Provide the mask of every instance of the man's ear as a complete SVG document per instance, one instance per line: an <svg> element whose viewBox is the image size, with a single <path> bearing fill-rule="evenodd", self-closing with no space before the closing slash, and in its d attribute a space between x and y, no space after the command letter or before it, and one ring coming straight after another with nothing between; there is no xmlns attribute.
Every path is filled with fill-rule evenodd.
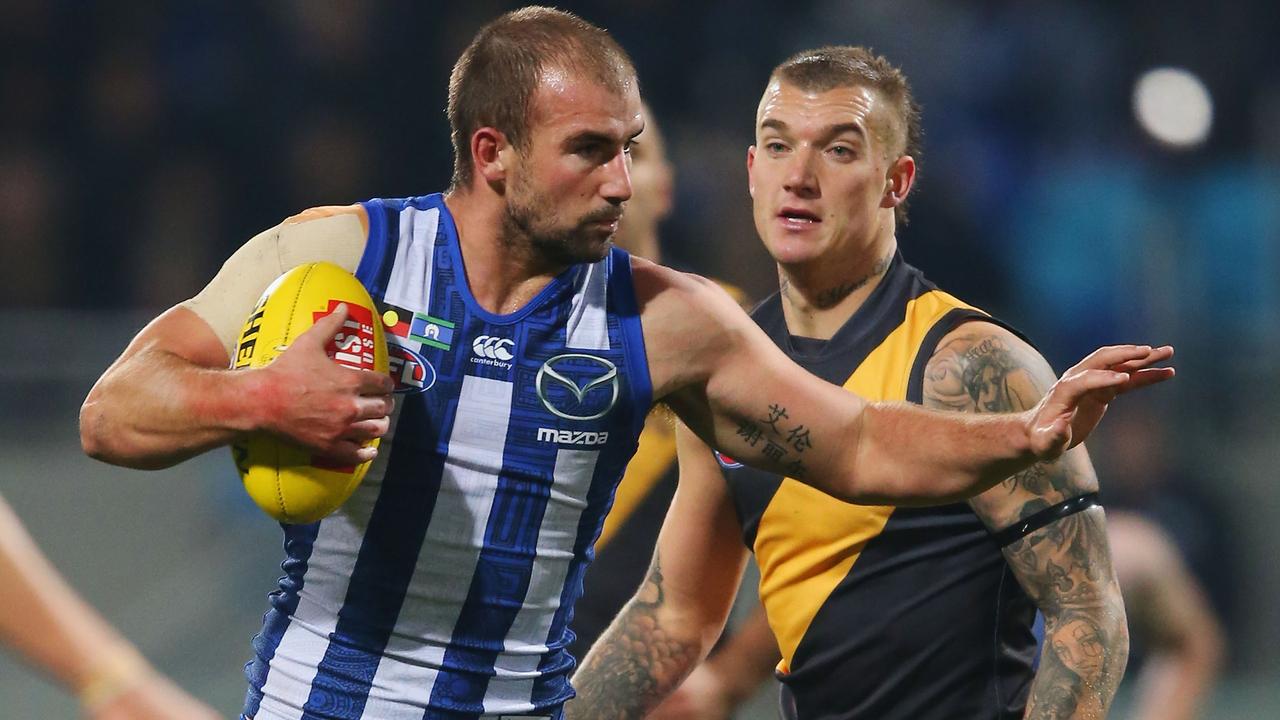
<svg viewBox="0 0 1280 720"><path fill-rule="evenodd" d="M909 155L901 155L890 166L886 175L884 192L880 208L896 208L904 202L912 189L916 175L916 164L914 158Z"/></svg>
<svg viewBox="0 0 1280 720"><path fill-rule="evenodd" d="M487 126L478 129L472 134L470 146L475 173L489 183L500 183L506 180L512 164L514 149L504 133L492 127Z"/></svg>

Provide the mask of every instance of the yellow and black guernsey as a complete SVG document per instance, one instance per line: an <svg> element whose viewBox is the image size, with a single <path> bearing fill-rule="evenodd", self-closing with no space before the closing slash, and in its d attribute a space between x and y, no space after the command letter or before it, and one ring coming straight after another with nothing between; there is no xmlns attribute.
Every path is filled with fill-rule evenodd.
<svg viewBox="0 0 1280 720"><path fill-rule="evenodd" d="M800 720L987 720L1022 717L1032 675L1034 607L1009 570L996 543L967 503L928 508L856 505L842 502L799 482L748 468L718 455L742 523L745 543L755 554L761 573L760 595L781 650L778 678L783 682L783 713ZM869 399L921 402L925 368L940 339L965 321L1000 322L938 289L898 255L862 308L827 342L790 336L778 294L763 302L752 316L787 354L812 373Z"/></svg>

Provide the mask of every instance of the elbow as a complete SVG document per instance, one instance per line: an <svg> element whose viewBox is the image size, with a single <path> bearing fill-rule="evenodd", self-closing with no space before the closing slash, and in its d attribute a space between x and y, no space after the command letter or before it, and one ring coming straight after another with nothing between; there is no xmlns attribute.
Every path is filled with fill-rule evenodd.
<svg viewBox="0 0 1280 720"><path fill-rule="evenodd" d="M79 416L79 434L82 451L92 459L110 463L113 457L110 451L109 439L103 429L103 418L100 403L93 400L92 396L82 405Z"/></svg>
<svg viewBox="0 0 1280 720"><path fill-rule="evenodd" d="M79 418L79 434L82 451L89 457L98 461L117 466L141 470L153 470L168 467L173 463L150 457L144 453L137 442L131 441L126 430L112 426L106 417L100 401L95 401L92 397L82 406Z"/></svg>

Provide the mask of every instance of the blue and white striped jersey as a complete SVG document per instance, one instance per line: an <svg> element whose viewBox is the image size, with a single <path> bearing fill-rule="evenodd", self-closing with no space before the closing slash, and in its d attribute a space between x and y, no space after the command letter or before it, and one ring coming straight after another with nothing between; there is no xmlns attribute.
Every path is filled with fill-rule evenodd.
<svg viewBox="0 0 1280 720"><path fill-rule="evenodd" d="M256 720L447 718L451 720L490 715L554 715L572 693L567 678L574 663L564 648L573 638L568 626L597 535L651 404L651 389L628 255L615 247L603 261L568 268L522 309L502 317L483 310L469 292L454 222L439 194L401 200L373 200L364 204L370 219L369 240L356 274L380 306L398 392L391 430L361 487L339 511L315 524L283 526L287 559L246 670L250 685L244 714Z"/></svg>

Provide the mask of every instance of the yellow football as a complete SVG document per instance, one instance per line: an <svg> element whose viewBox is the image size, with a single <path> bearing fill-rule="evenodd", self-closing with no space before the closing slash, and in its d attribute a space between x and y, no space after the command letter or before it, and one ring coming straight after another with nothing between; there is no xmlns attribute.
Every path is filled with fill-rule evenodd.
<svg viewBox="0 0 1280 720"><path fill-rule="evenodd" d="M281 275L266 289L244 326L231 364L234 369L266 367L318 319L331 313L344 302L350 310L343 330L325 347L330 357L340 364L354 368L388 373L388 354L383 328L369 293L353 275L331 262L314 262L298 266ZM232 444L232 454L247 492L259 507L281 523L302 524L314 522L333 512L350 497L367 472L370 462L343 468L313 457L310 451L266 433L256 433ZM377 438L366 444L377 447Z"/></svg>

